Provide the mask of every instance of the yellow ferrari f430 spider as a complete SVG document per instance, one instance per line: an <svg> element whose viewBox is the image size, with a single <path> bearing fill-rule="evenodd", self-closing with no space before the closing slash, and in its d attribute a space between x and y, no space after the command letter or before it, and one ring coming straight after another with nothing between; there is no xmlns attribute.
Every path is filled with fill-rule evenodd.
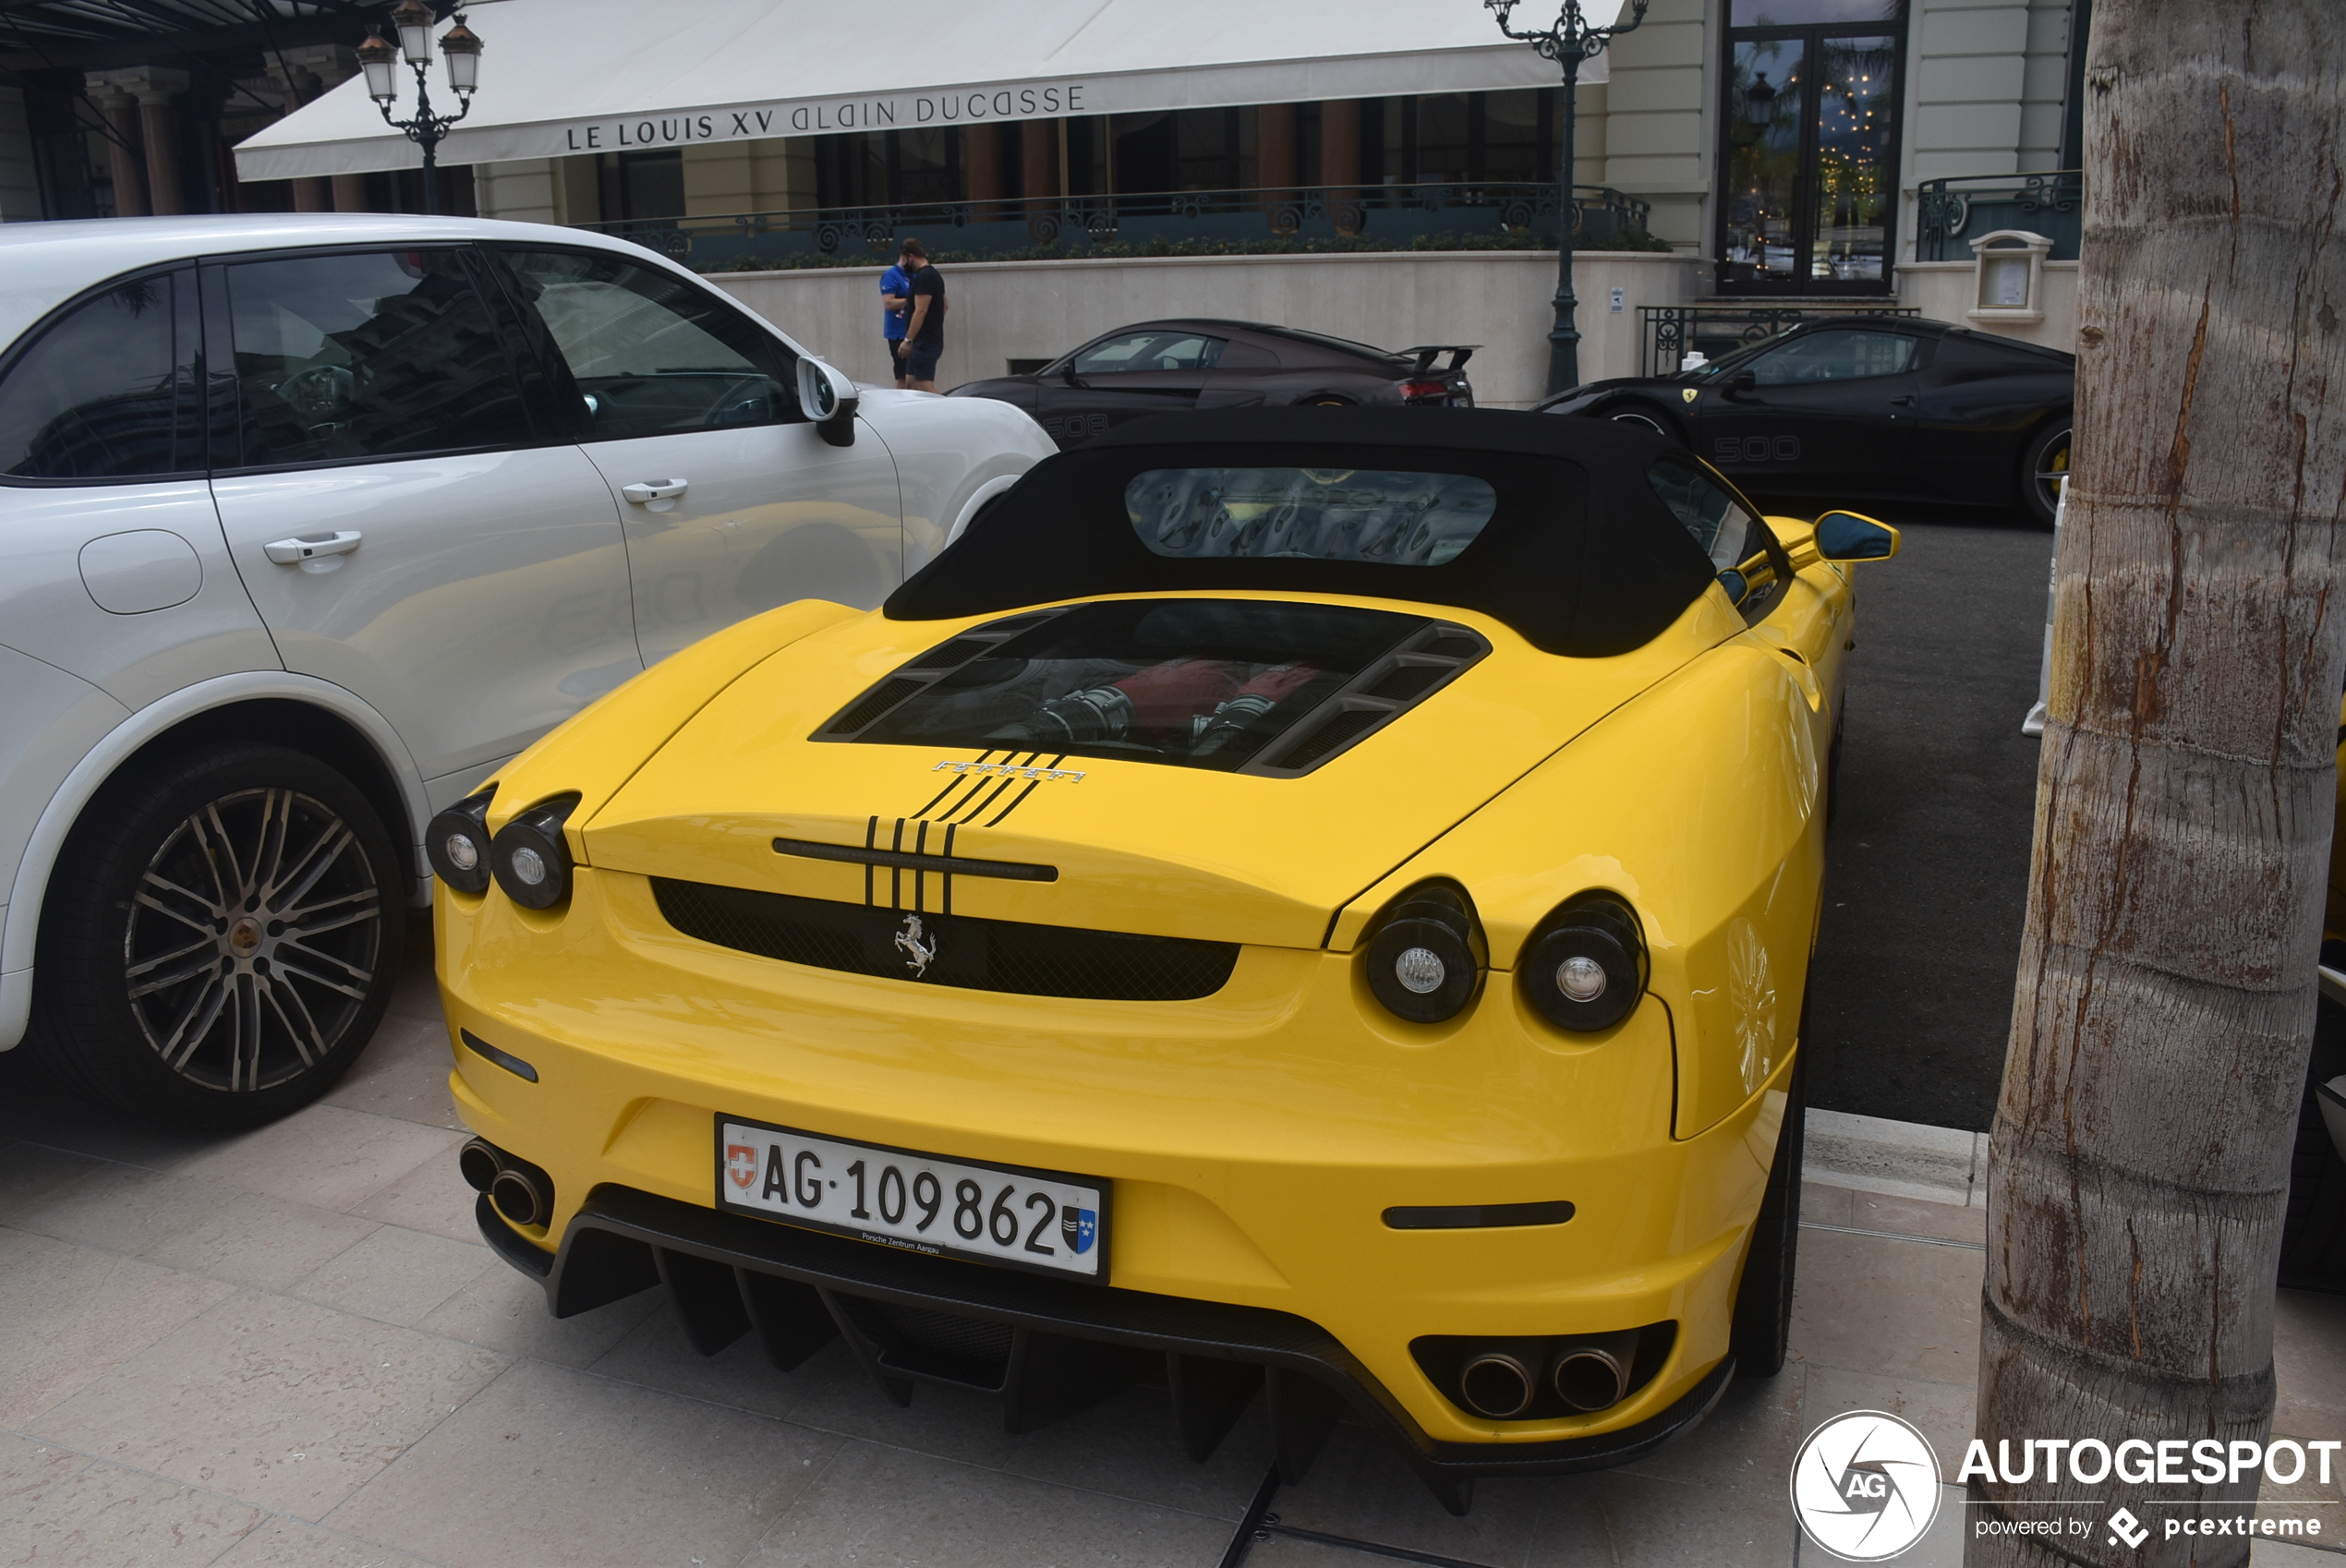
<svg viewBox="0 0 2346 1568"><path fill-rule="evenodd" d="M1772 1375L1784 1358L1797 1231L1803 997L1823 874L1824 814L1853 620L1849 563L1893 555L1895 531L1853 513L1769 520L1682 449L1622 426L1501 412L1280 409L1153 421L1042 463L876 612L802 601L675 654L550 736L430 825L441 971L481 1230L566 1315L661 1286L705 1354L753 1333L784 1369L839 1341L892 1401L932 1381L997 1392L1016 1431L1159 1379L1190 1453L1202 1459L1259 1397L1292 1480L1345 1411L1389 1433L1454 1511L1476 1477L1592 1468L1638 1457L1702 1416L1735 1373Z"/></svg>

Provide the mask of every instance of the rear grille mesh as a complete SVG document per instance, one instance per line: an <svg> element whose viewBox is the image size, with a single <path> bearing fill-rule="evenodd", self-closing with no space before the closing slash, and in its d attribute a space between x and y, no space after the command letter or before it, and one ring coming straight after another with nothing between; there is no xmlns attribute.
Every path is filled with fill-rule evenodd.
<svg viewBox="0 0 2346 1568"><path fill-rule="evenodd" d="M1237 962L1239 945L919 912L919 939L932 956L919 967L897 939L908 930L906 911L654 877L651 885L661 914L680 933L711 944L786 962L917 983L994 992L1096 1000L1180 1001L1210 996L1227 983Z"/></svg>

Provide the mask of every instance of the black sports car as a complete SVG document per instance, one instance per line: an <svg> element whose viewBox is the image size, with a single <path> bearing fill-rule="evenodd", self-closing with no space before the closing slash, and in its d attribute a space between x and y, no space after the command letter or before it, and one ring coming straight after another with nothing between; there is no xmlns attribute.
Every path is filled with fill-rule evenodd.
<svg viewBox="0 0 2346 1568"><path fill-rule="evenodd" d="M1031 373L968 382L947 395L989 397L1011 403L1032 414L1064 451L1131 420L1171 411L1288 404L1310 405L1385 404L1471 406L1474 398L1463 368L1477 345L1440 344L1393 351L1283 326L1187 317L1122 326Z"/></svg>
<svg viewBox="0 0 2346 1568"><path fill-rule="evenodd" d="M1941 322L1900 317L1812 320L1694 369L1669 376L1603 380L1577 387L1537 406L1545 411L1615 419L1648 427L1680 440L1754 496L1827 494L1852 501L1917 500L2016 507L2049 527L2069 465L2075 359L2072 355Z"/></svg>

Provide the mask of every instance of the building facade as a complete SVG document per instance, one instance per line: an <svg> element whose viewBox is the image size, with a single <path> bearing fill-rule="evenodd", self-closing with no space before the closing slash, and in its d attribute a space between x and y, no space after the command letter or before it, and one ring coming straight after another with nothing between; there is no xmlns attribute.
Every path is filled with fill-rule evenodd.
<svg viewBox="0 0 2346 1568"><path fill-rule="evenodd" d="M1258 65L1159 94L1162 101L1252 98L1098 114L1043 34L1022 79L1016 46L988 61L985 90L801 92L770 109L744 110L738 82L696 104L687 72L656 110L602 115L586 86L628 66L587 53L556 60L528 25L592 33L595 0L517 0L483 12L490 40L478 115L444 150L443 211L622 229L729 282L777 273L760 299L831 299L838 290L778 274L881 260L899 234L919 233L938 254L993 270L994 289L1049 288L1051 258L1099 266L1196 254L1530 249L1553 244L1566 115L1562 90L1526 47L1456 67L1463 25L1495 38L1487 11L1464 0L1421 73L1435 91L1273 98L1277 88L1346 83L1345 56ZM1585 373L1631 373L1696 345L1695 317L1746 308L1739 332L1772 329L1790 310L1901 308L2069 347L2080 201L2077 93L2090 0L1653 0L1578 92L1572 176L1581 194L1582 310L1639 320L1582 326L1606 344ZM68 62L0 77L0 217L91 216L153 211L420 208L413 150L386 134L355 82L350 45L381 8L274 1L302 14L302 42L237 38L204 51L101 42ZM1537 336L1536 271L1517 257L1506 289L1466 289L1499 318L1457 320L1457 280L1401 290L1400 320L1350 320L1318 271L1296 324L1403 343ZM691 0L679 13L706 18L730 7L822 52L862 57L868 37L799 29L840 15L792 0ZM946 373L967 378L1060 351L1097 321L1065 320L1054 340L990 344ZM1185 10L1209 31L1215 0L1153 8L1137 53L1172 51ZM1158 312L1163 269L1124 298L1095 279L1082 292L1120 320ZM502 95L529 99L530 135L480 132ZM1364 7L1332 6L1312 37L1334 50ZM1137 34L1143 12L1110 3L1095 25ZM961 10L1014 33L1039 10ZM1485 380L1493 401L1524 402L1534 390ZM1598 257L1615 252L1672 260L1612 269ZM1286 296L1258 279L1239 292L1275 306ZM1022 307L998 315L1043 322L1051 313ZM2020 291L1985 295L1990 271ZM1529 0L1518 21L1546 20Z"/></svg>

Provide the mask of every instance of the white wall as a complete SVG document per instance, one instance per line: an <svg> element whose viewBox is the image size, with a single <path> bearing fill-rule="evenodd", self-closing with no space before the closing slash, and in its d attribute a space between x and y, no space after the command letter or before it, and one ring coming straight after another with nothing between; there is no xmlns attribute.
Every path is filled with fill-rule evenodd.
<svg viewBox="0 0 2346 1568"><path fill-rule="evenodd" d="M1654 203L1651 232L1679 247L1710 251L1712 237L1708 219L1713 139L1711 117L1723 17L1721 0L1653 0L1640 27L1610 44L1601 139L1607 156L1600 182Z"/></svg>
<svg viewBox="0 0 2346 1568"><path fill-rule="evenodd" d="M1900 303L1918 308L1926 318L2076 353L2076 303L2079 263L2075 261L2044 262L2041 283L2043 320L2032 324L1972 319L1966 314L1977 300L1977 276L1974 261L1964 261L1902 264L1897 272Z"/></svg>
<svg viewBox="0 0 2346 1568"><path fill-rule="evenodd" d="M1010 358L1048 359L1119 325L1162 316L1203 316L1277 323L1393 347L1436 343L1481 343L1469 368L1480 404L1521 407L1545 395L1547 333L1556 277L1554 253L1397 252L1321 256L1229 257L975 263L945 268L951 306L938 386L1005 374ZM877 288L879 268L714 274L709 279L858 380L876 380L888 376ZM1683 303L1695 296L1696 263L1690 259L1650 253L1582 252L1575 271L1583 380L1637 373L1637 307ZM1609 290L1624 289L1625 310L1610 312Z"/></svg>
<svg viewBox="0 0 2346 1568"><path fill-rule="evenodd" d="M2060 147L2068 78L2067 54L2071 18L2071 0L2029 0L2026 48L2024 69L2019 160L2019 172L2051 170L2061 167Z"/></svg>

